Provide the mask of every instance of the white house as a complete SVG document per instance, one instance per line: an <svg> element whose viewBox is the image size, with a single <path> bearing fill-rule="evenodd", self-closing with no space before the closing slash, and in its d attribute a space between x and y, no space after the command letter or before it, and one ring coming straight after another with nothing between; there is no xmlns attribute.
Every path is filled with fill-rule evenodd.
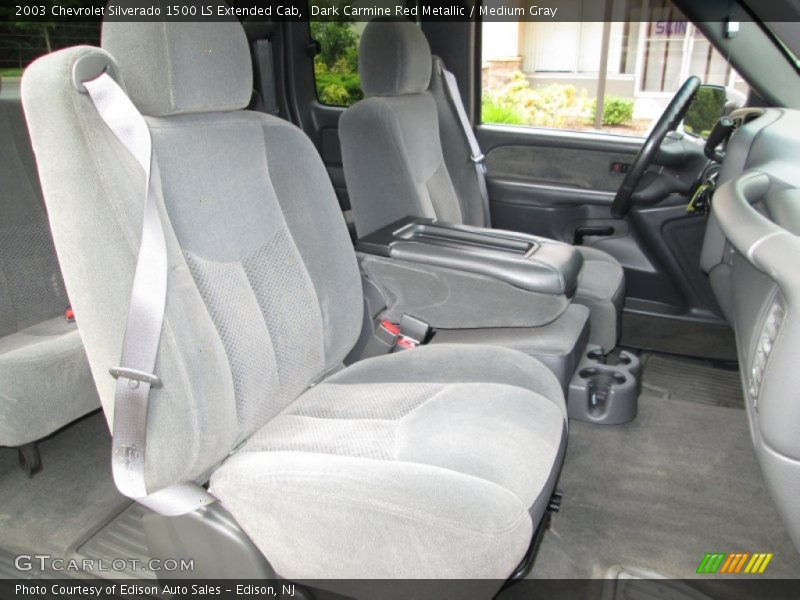
<svg viewBox="0 0 800 600"><path fill-rule="evenodd" d="M612 0L612 22L602 23L605 8L603 0L559 0L553 3L563 15L574 15L582 21L543 20L527 22L484 22L482 28L482 57L484 72L484 86L500 85L512 71L522 71L534 86L555 83L571 84L585 91L590 98L596 95L604 28L609 27L606 93L635 99L634 118L651 119L659 115L669 99L688 76L697 74L705 83L730 86L746 93L746 85L703 35L667 0Z"/></svg>

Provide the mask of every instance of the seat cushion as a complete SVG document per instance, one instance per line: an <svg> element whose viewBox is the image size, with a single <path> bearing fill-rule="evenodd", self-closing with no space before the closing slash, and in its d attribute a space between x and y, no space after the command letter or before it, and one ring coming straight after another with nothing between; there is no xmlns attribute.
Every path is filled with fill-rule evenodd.
<svg viewBox="0 0 800 600"><path fill-rule="evenodd" d="M598 345L606 352L611 350L616 346L620 331L619 327L625 296L625 285L624 270L618 261L606 252L590 247L576 246L585 260L579 277L578 286L574 301L590 309L590 344Z"/></svg>
<svg viewBox="0 0 800 600"><path fill-rule="evenodd" d="M0 338L0 446L17 446L40 439L99 407L99 400L76 324L68 322L62 317L56 317L7 336Z"/></svg>
<svg viewBox="0 0 800 600"><path fill-rule="evenodd" d="M235 517L280 575L290 578L422 578L435 577L506 578L523 558L541 514L537 509L543 496L549 498L563 455L567 416L560 387L552 373L538 361L513 350L484 346L439 345L366 360L341 371L311 389L257 433L211 477L211 490Z"/></svg>

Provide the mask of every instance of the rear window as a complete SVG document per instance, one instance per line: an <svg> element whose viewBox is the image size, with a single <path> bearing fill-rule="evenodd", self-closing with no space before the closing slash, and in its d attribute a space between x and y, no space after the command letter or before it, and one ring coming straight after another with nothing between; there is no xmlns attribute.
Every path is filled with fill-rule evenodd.
<svg viewBox="0 0 800 600"><path fill-rule="evenodd" d="M358 71L358 48L361 34L366 23L343 20L342 16L325 17L322 9L332 7L340 4L315 1L311 3L310 31L312 39L318 42L320 51L314 58L314 72L318 99L325 104L337 106L349 106L363 98Z"/></svg>
<svg viewBox="0 0 800 600"><path fill-rule="evenodd" d="M0 8L0 77L6 79L20 77L25 67L40 56L59 49L82 44L99 45L100 37L100 22L37 22L25 21L14 15L14 7L4 6Z"/></svg>

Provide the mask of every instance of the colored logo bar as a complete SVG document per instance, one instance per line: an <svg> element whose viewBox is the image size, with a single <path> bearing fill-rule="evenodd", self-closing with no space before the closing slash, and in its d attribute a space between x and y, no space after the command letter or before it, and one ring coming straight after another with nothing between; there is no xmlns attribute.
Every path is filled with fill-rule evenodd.
<svg viewBox="0 0 800 600"><path fill-rule="evenodd" d="M696 572L704 574L762 574L772 559L774 555L773 553L751 553L741 552L739 553L706 553L704 557L697 568Z"/></svg>

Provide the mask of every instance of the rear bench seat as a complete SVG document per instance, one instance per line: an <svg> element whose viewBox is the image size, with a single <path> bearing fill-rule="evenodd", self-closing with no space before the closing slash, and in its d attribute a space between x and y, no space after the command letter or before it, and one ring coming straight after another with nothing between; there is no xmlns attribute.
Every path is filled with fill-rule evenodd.
<svg viewBox="0 0 800 600"><path fill-rule="evenodd" d="M76 324L65 319L65 311L69 305L52 241L20 100L6 95L0 99L0 256L0 446L20 447L24 465L33 473L40 465L34 442L99 407L99 400Z"/></svg>

